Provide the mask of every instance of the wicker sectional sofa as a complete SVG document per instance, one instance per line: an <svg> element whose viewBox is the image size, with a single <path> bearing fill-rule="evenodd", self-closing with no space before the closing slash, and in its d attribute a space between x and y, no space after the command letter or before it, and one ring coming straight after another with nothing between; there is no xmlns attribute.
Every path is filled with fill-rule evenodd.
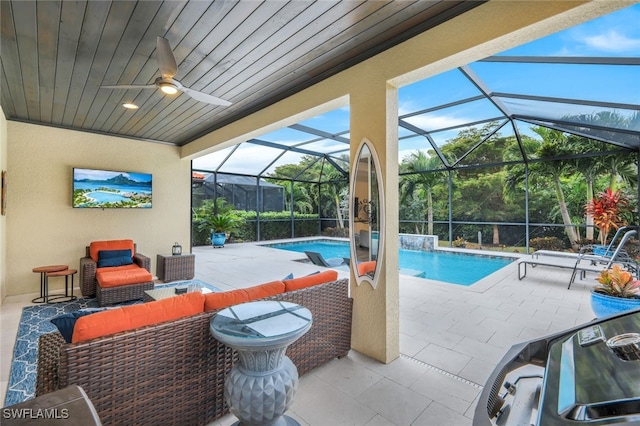
<svg viewBox="0 0 640 426"><path fill-rule="evenodd" d="M103 424L142 425L204 425L228 413L223 397L225 377L237 359L236 352L210 336L209 323L216 310L186 317L75 343L66 343L58 332L41 335L39 344L36 396L74 384L83 387L96 409ZM297 367L300 375L335 358L346 356L351 346L352 300L349 296L347 278L275 295L260 300L281 300L303 305L313 313L313 324L309 332L289 347L286 352Z"/></svg>

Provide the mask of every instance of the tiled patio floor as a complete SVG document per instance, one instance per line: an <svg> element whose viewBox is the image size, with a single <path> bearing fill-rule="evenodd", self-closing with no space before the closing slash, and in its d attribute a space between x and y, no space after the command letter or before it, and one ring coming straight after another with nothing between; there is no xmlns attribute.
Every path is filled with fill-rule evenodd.
<svg viewBox="0 0 640 426"><path fill-rule="evenodd" d="M516 265L512 264L470 287L466 287L402 276L400 282L400 357L389 364L383 364L352 350L346 358L333 361L303 376L294 402L288 413L303 425L399 425L471 425L476 399L488 375L507 349L514 343L553 333L593 319L589 301L589 290L595 282L593 275L575 283L569 291L566 287L570 276L570 271L543 267L529 268L527 277L519 282ZM224 290L246 287L284 277L290 273L297 276L314 272L320 268L311 264L292 261L301 258L301 254L247 244L227 244L224 248L196 247L196 277ZM33 295L8 297L0 308L2 350L0 396L4 402L14 338L22 307L28 305ZM231 425L235 420L230 414L213 425Z"/></svg>

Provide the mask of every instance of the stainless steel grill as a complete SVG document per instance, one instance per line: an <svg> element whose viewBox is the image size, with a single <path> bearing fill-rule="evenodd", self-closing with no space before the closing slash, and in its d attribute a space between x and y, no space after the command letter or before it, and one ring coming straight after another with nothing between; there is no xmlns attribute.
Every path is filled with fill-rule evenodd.
<svg viewBox="0 0 640 426"><path fill-rule="evenodd" d="M489 378L482 393L475 412L473 425L477 426L492 425L496 426L527 425L553 426L558 425L600 425L640 423L640 309L612 317L601 319L543 338L514 345L503 358Z"/></svg>

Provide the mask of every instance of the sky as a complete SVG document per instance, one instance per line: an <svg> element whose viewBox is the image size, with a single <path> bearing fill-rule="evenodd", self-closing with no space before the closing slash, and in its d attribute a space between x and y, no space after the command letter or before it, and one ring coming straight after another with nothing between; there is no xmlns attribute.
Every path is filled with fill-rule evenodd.
<svg viewBox="0 0 640 426"><path fill-rule="evenodd" d="M493 92L499 92L640 105L640 66L566 65L475 62L469 65L470 69L482 79ZM500 53L496 56L640 57L640 3L613 13ZM399 113L403 115L477 95L478 91L459 70L455 69L398 89ZM465 105L407 118L408 122L426 130L440 129L498 116L500 112L488 101L482 100ZM227 161L220 171L251 174L273 171L275 165L299 162L300 155L291 152L278 159L279 151L254 145L243 144ZM327 153L348 153L348 147L330 140L304 144L316 138L295 130L285 128L261 136L257 139L289 145L301 144L301 148ZM345 138L349 137L349 107L344 107L298 123L332 133L342 133ZM553 103L527 103L511 98L506 105L513 111L525 113L533 108L541 109L553 118L566 115L569 105ZM193 160L194 169L215 169L230 152L230 148ZM426 149L424 137L399 141L399 160L417 149ZM432 134L439 145L458 134L459 129ZM589 105L576 109L571 105L571 112L590 113L595 112ZM399 137L408 133L400 128Z"/></svg>
<svg viewBox="0 0 640 426"><path fill-rule="evenodd" d="M81 180L85 179L96 180L106 180L117 176L122 175L132 180L140 182L147 182L151 181L151 174L143 173L138 173L122 171L112 171L89 169L74 168L74 180Z"/></svg>

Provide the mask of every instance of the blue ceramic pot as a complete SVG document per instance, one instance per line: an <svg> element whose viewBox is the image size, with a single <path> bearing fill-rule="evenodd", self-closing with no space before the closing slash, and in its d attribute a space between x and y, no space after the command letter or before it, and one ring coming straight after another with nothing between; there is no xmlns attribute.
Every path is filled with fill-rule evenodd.
<svg viewBox="0 0 640 426"><path fill-rule="evenodd" d="M213 233L211 237L211 241L213 246L216 247L223 247L225 243L226 239L226 234L224 233Z"/></svg>
<svg viewBox="0 0 640 426"><path fill-rule="evenodd" d="M640 308L640 298L625 298L609 296L592 290L591 293L591 306L594 313L599 318L634 309Z"/></svg>

